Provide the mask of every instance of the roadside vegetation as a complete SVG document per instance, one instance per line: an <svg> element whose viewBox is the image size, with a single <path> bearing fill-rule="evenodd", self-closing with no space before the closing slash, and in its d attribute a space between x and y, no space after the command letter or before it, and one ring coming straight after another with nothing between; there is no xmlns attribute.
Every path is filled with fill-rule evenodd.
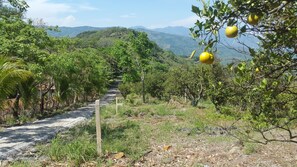
<svg viewBox="0 0 297 167"><path fill-rule="evenodd" d="M217 112L213 104L209 101L202 101L197 107L193 107L189 101L185 102L177 97L175 101L165 102L152 98L148 98L147 103L143 105L141 95L134 98L140 101L136 104L129 101L123 101L124 105L119 107L118 113L116 115L115 104L111 104L101 108L102 143L102 147L103 152L101 156L97 156L96 145L96 132L94 119L80 125L58 135L49 143L41 144L37 146L39 156L48 158L39 161L33 160L17 162L10 165L26 167L38 164L37 166L135 166L139 165L150 166L151 164L176 166L211 165L217 166L228 165L254 165L261 164L265 166L276 164L284 166L296 163L294 144L281 144L275 143L264 146L260 144L247 142L244 135L237 134L236 138L232 135L238 132L243 124L233 125L236 120L232 117L223 115ZM272 157L279 155L280 156L274 159Z"/></svg>
<svg viewBox="0 0 297 167"><path fill-rule="evenodd" d="M118 115L116 113L114 104L101 108L102 121L102 144L103 155L100 157L97 156L96 145L96 132L94 119L86 123L71 129L67 132L60 134L48 144L38 146L40 152L38 153L50 157L50 162L39 162L42 163L55 164L55 162L73 166L78 166L87 163L92 162L98 166L111 166L116 164L116 162L123 158L126 164L132 165L144 156L152 151L151 144L156 142L170 145L172 137L176 135L186 135L193 137L199 134L226 133L223 129L221 129L215 124L222 121L226 127L231 118L222 117L214 110L213 106L205 103L199 107L207 107L207 109L202 110L185 103L180 103L177 101L169 103L165 103L151 98L146 104L140 103L136 104L125 101L123 106L119 108ZM117 153L124 153L123 157L117 158ZM234 141L230 135L227 140ZM141 96L135 98L141 102Z"/></svg>

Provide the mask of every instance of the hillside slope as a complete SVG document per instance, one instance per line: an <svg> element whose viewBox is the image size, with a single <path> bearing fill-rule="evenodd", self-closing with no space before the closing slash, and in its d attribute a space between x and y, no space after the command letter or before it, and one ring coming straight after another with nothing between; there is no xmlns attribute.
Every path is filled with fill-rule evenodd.
<svg viewBox="0 0 297 167"><path fill-rule="evenodd" d="M97 31L88 31L78 34L76 38L78 39L78 43L77 47L85 48L89 47L99 49L103 49L112 48L116 42L120 41L125 42L129 41L130 36L132 33L134 37L138 36L139 32L132 29L123 28L119 27L113 27ZM153 44L152 51L153 49L152 59L153 59L157 62L168 64L172 64L179 63L185 61L180 57L175 55L173 52L167 51L155 43L153 43ZM155 42L154 41L150 39L153 42ZM148 37L149 39L149 34Z"/></svg>
<svg viewBox="0 0 297 167"><path fill-rule="evenodd" d="M78 27L58 27L59 31L47 31L50 36L59 37L74 37L83 32L88 31L92 31L106 29L103 27L95 27L85 26L82 26Z"/></svg>
<svg viewBox="0 0 297 167"><path fill-rule="evenodd" d="M151 30L140 27L134 27L133 29L137 31L144 32L148 34L149 39L153 41L163 49L166 50L171 51L175 54L180 56L184 56L186 57L190 55L193 50L197 50L197 54L203 51L203 47L199 46L197 41L193 39L189 36L186 36L188 29L184 27L172 27L160 29ZM90 27L84 26L86 27L61 27L59 32L53 32L49 31L48 33L53 36L60 37L73 37L81 33L88 31L94 31L108 29L106 28ZM249 56L238 52L223 45L218 45L218 53L215 55L225 63L235 60L249 59ZM231 46L235 46L237 42L234 40L228 40L228 44ZM108 39L105 39L104 43L109 43ZM223 41L227 41L228 39L222 38ZM255 43L252 39L250 43ZM196 59L198 56L196 54ZM241 38L244 39L246 38Z"/></svg>

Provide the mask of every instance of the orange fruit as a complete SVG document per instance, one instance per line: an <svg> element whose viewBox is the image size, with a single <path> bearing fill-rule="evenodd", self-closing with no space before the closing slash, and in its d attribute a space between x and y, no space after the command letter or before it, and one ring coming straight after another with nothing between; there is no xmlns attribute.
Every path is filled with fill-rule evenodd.
<svg viewBox="0 0 297 167"><path fill-rule="evenodd" d="M237 26L227 26L227 27L225 31L225 35L229 38L233 38L237 36L238 34L238 30Z"/></svg>
<svg viewBox="0 0 297 167"><path fill-rule="evenodd" d="M255 70L255 72L260 72L260 69L257 67Z"/></svg>
<svg viewBox="0 0 297 167"><path fill-rule="evenodd" d="M260 19L260 16L255 14L250 14L247 19L248 24L253 25L257 25Z"/></svg>
<svg viewBox="0 0 297 167"><path fill-rule="evenodd" d="M199 61L206 64L212 64L214 61L214 57L211 53L207 52L202 52L204 53L201 53L199 57Z"/></svg>

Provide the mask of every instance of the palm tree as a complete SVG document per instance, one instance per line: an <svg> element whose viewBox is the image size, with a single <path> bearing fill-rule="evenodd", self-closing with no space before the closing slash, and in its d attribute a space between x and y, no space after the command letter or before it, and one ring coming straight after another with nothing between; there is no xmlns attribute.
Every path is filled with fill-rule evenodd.
<svg viewBox="0 0 297 167"><path fill-rule="evenodd" d="M13 114L14 118L18 118L18 114L20 95L20 87L22 83L23 82L27 80L31 77L32 77L32 73L25 69L26 67L24 63L20 60L6 57L0 55L0 109L3 108L3 102L10 96L15 95L15 100L13 110Z"/></svg>

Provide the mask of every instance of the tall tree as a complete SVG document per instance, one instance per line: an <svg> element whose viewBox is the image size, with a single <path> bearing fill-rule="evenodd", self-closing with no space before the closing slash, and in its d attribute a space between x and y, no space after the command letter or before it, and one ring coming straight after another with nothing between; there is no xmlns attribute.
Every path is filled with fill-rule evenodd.
<svg viewBox="0 0 297 167"><path fill-rule="evenodd" d="M151 68L154 61L154 56L155 56L153 51L155 47L153 43L148 39L147 34L143 33L140 33L133 31L129 34L127 41L117 41L114 46L112 50L112 54L116 57L119 66L122 70L123 76L123 81L126 82L136 82L140 81L142 86L141 91L142 89L142 97L144 104L145 102L145 78L146 74Z"/></svg>
<svg viewBox="0 0 297 167"><path fill-rule="evenodd" d="M140 77L142 85L142 95L143 103L145 103L145 76L149 67L150 60L153 58L152 51L153 46L152 42L148 39L147 34L146 34L142 32L135 36L137 37L131 36L129 45L128 46L131 52L130 53L134 62L134 64L136 68L140 74Z"/></svg>
<svg viewBox="0 0 297 167"><path fill-rule="evenodd" d="M204 65L190 64L185 64L183 65L177 66L170 69L168 73L167 78L164 84L165 84L166 89L165 87L166 92L170 95L174 95L182 97L184 96L188 99L191 100L191 104L196 107L201 99L206 99L207 95L206 91L209 87L211 79L213 75L212 75L210 67Z"/></svg>

